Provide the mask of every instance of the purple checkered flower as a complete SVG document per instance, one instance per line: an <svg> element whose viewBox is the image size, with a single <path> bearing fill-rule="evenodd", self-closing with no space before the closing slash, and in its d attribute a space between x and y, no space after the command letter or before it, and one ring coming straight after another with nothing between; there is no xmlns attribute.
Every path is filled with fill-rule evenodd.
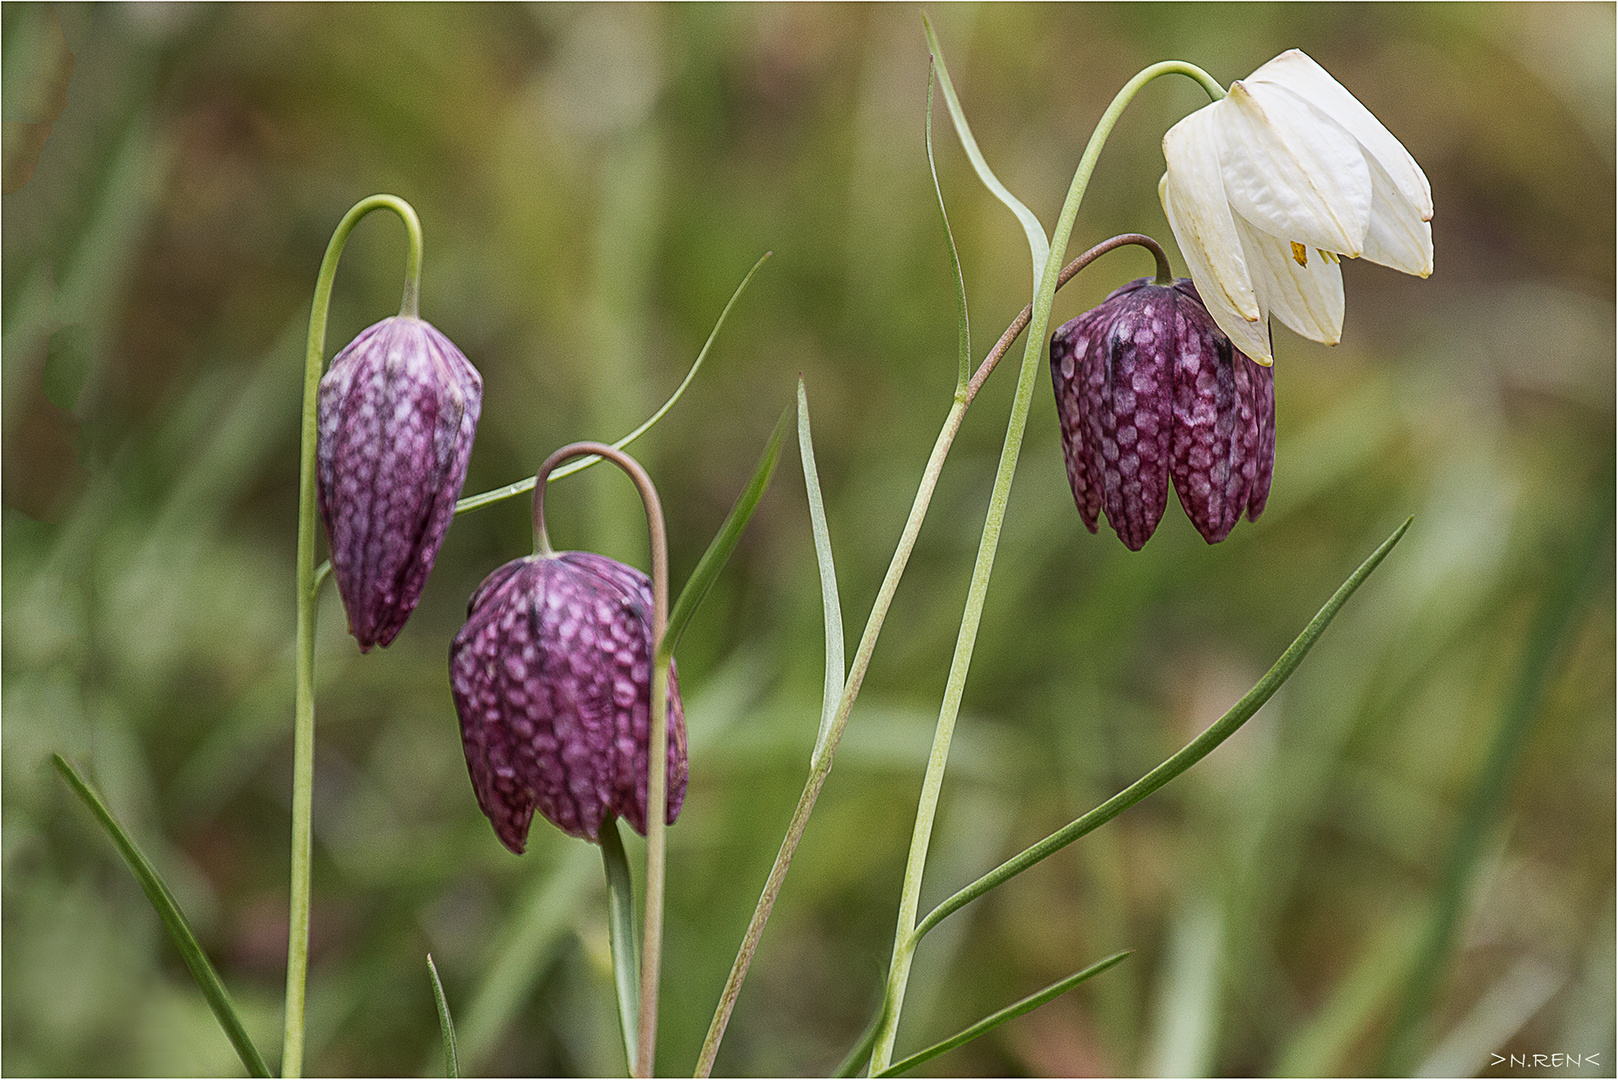
<svg viewBox="0 0 1618 1080"><path fill-rule="evenodd" d="M1101 305L1065 324L1052 336L1050 358L1067 470L1078 509L1087 527L1095 533L1101 510L1125 546L1138 551L1154 531L1165 509L1170 478L1188 516L1209 544L1224 539L1244 512L1251 521L1261 514L1268 496L1274 460L1274 401L1272 373L1236 349L1208 313L1189 278L1164 287L1141 278L1113 292Z"/></svg>
<svg viewBox="0 0 1618 1080"><path fill-rule="evenodd" d="M643 836L646 830L650 725L653 596L648 578L638 570L594 553L571 552L512 560L489 575L470 599L468 621L453 641L450 654L451 689L459 715L468 767L478 802L505 846L521 854L535 809L566 833L597 842L603 821L619 815ZM686 736L678 683L671 663L668 688L667 821L672 823L682 807L687 777Z"/></svg>
<svg viewBox="0 0 1618 1080"><path fill-rule="evenodd" d="M390 644L414 609L450 523L465 477L481 405L482 379L477 370L443 334L421 319L398 315L367 328L336 356L320 383L318 402L317 499L328 540L332 567L352 632L363 651Z"/></svg>

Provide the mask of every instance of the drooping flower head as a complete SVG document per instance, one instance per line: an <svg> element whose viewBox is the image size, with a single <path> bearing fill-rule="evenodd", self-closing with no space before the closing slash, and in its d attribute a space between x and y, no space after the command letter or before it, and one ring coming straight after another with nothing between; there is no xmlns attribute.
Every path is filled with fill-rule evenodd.
<svg viewBox="0 0 1618 1080"><path fill-rule="evenodd" d="M318 401L317 502L328 540L333 571L353 635L363 651L390 643L413 611L455 511L454 506L464 482L481 406L482 380L477 370L443 334L419 318L398 315L368 327L337 355L320 383Z"/></svg>
<svg viewBox="0 0 1618 1080"><path fill-rule="evenodd" d="M1163 136L1166 171L1159 188L1165 213L1209 312L1238 348L1265 366L1273 361L1267 322L1271 313L1302 336L1331 345L1340 339L1345 302L1338 256L1359 257L1425 278L1433 271L1432 198L1427 178L1408 151L1355 97L1306 54L1290 49L1231 86L1227 96L1182 119Z"/></svg>
<svg viewBox="0 0 1618 1080"><path fill-rule="evenodd" d="M468 621L453 641L450 656L451 684L475 795L504 845L521 854L535 810L569 834L598 842L601 824L613 814L644 835L647 815L652 653L651 633L652 591L647 575L612 559L581 551L516 559L490 574L470 600ZM668 686L667 822L673 822L681 809L688 775L685 730L676 674L671 662Z"/></svg>
<svg viewBox="0 0 1618 1080"><path fill-rule="evenodd" d="M1245 511L1251 521L1261 514L1269 491L1274 459L1274 399L1271 372L1239 351L1210 316L1190 279L1159 286L1143 278L1117 289L1103 303L1063 325L1051 338L1050 360L1068 477L1085 526L1095 533L1101 510L1125 546L1138 551L1157 527L1165 508L1170 478L1188 516L1210 544L1225 538Z"/></svg>

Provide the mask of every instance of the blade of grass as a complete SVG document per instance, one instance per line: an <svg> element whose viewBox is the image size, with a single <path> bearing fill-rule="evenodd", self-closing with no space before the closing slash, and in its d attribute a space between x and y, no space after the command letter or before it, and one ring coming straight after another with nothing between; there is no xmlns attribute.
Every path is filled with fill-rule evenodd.
<svg viewBox="0 0 1618 1080"><path fill-rule="evenodd" d="M638 1027L638 999L640 980L640 964L635 921L631 872L616 818L612 818L603 824L600 835L607 890L609 935L620 1023L624 1043L626 1068L634 1061Z"/></svg>
<svg viewBox="0 0 1618 1080"><path fill-rule="evenodd" d="M1487 991L1411 1075L1423 1078L1481 1076L1508 1045L1566 983L1568 972L1558 965L1532 955L1520 960Z"/></svg>
<svg viewBox="0 0 1618 1080"><path fill-rule="evenodd" d="M64 757L55 753L52 763L106 831L150 901L203 993L222 1028L251 1076L268 1077L272 1075L261 1055L247 1034L219 977L196 938L179 906L156 871L116 820L99 796Z"/></svg>
<svg viewBox="0 0 1618 1080"><path fill-rule="evenodd" d="M959 139L980 180L992 194L1017 216L1024 229L1032 256L1033 278L1037 284L1049 255L1050 244L1042 225L1030 209L1010 193L988 165L971 131L951 80L933 26L923 14L924 29L932 59L936 66L937 77Z"/></svg>
<svg viewBox="0 0 1618 1080"><path fill-rule="evenodd" d="M1059 996L1081 983L1125 960L1133 952L1127 950L1112 955L1029 996L988 1016L953 1036L917 1053L913 1054L874 1074L879 1078L899 1075L931 1059L971 1041Z"/></svg>
<svg viewBox="0 0 1618 1080"><path fill-rule="evenodd" d="M1146 1075L1159 1077L1212 1075L1212 1063L1217 1053L1220 996L1220 976L1226 937L1224 907L1219 898L1204 893L1191 897L1172 922L1153 1004L1151 1032L1145 1052Z"/></svg>
<svg viewBox="0 0 1618 1080"><path fill-rule="evenodd" d="M773 253L767 251L745 275L722 310L702 348L681 383L661 407L632 432L610 445L621 450L631 444L658 422L680 398L701 368L733 307L757 272ZM532 489L535 477L531 476L497 489L464 498L456 502L456 515L515 496ZM597 455L580 458L554 470L547 480L553 481L580 471L600 461Z"/></svg>
<svg viewBox="0 0 1618 1080"><path fill-rule="evenodd" d="M1349 971L1337 980L1329 996L1316 1012L1291 1033L1277 1063L1266 1075L1289 1077L1321 1077L1345 1075L1353 1072L1350 1055L1356 1043L1361 1042L1397 993L1422 930L1416 911L1402 912L1386 920Z"/></svg>
<svg viewBox="0 0 1618 1080"><path fill-rule="evenodd" d="M472 1072L485 1071L499 1041L524 1005L572 924L574 913L591 889L596 858L585 843L569 843L557 863L540 869L526 898L515 906L491 949L492 965L463 1015L459 1047L465 1050Z"/></svg>
<svg viewBox="0 0 1618 1080"><path fill-rule="evenodd" d="M1208 729L1135 783L1091 811L1027 849L942 902L917 924L913 937L918 940L954 911L1067 846L1137 803L1188 770L1242 726L1291 675L1344 604L1407 532L1413 519L1409 518L1363 562L1331 597L1255 687Z"/></svg>
<svg viewBox="0 0 1618 1080"><path fill-rule="evenodd" d="M946 235L956 295L958 330L958 370L957 395L964 393L970 378L970 362L971 354L969 317L963 276L960 265L957 248L937 174L931 129L935 62L930 58L929 76L924 131L924 139L929 166L941 219Z"/></svg>
<svg viewBox="0 0 1618 1080"><path fill-rule="evenodd" d="M434 962L429 952L427 956L427 963L439 1017L444 1049L445 1073L453 1080L458 1080L460 1075L454 1026L445 994Z"/></svg>
<svg viewBox="0 0 1618 1080"><path fill-rule="evenodd" d="M832 551L812 441L810 417L804 380L800 375L797 392L799 448L809 507L813 537L822 590L824 639L826 653L821 717L811 763L820 755L829 736L846 676L846 656L842 615Z"/></svg>
<svg viewBox="0 0 1618 1080"><path fill-rule="evenodd" d="M1540 701L1561 654L1563 641L1592 592L1587 584L1611 538L1614 508L1610 466L1604 474L1609 480L1588 513L1573 557L1562 560L1560 572L1550 585L1529 636L1515 685L1504 706L1487 758L1472 789L1458 830L1447 855L1443 878L1376 1070L1382 1075L1408 1074L1416 1062L1424 1024L1452 950L1457 929L1471 894L1475 868L1502 813L1538 711Z"/></svg>
<svg viewBox="0 0 1618 1080"><path fill-rule="evenodd" d="M671 657L679 640L701 602L725 565L747 523L767 488L779 459L781 447L794 408L790 405L782 412L751 479L685 584L671 608L668 625L658 649L658 657Z"/></svg>

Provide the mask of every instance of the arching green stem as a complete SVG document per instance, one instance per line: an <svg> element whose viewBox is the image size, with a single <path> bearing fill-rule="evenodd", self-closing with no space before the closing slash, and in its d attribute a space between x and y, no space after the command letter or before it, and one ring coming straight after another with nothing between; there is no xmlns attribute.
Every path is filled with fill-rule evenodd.
<svg viewBox="0 0 1618 1080"><path fill-rule="evenodd" d="M668 567L666 530L657 490L637 460L608 444L582 441L562 447L545 460L535 476L533 519L538 553L549 553L550 545L545 531L543 503L548 476L564 461L593 454L620 467L632 479L645 505L650 538L652 591L654 599L650 643L654 651L651 688L646 831L647 857L638 1011L639 1030L632 1074L637 1077L651 1077L654 1069L664 896L667 796L668 716L668 684L671 658L662 646L669 617Z"/></svg>
<svg viewBox="0 0 1618 1080"><path fill-rule="evenodd" d="M1082 199L1104 143L1130 100L1148 83L1161 75L1180 74L1195 78L1215 100L1224 96L1224 89L1201 68L1173 60L1149 66L1129 81L1117 94L1096 126L1072 179L1031 304L1031 317L1010 418L991 496L923 785L902 890L881 1026L870 1063L873 1075L890 1064L917 937L915 931L923 873L955 723L958 715L1029 412L1061 263Z"/></svg>
<svg viewBox="0 0 1618 1080"><path fill-rule="evenodd" d="M310 910L314 733L314 648L319 581L314 570L317 538L316 483L317 414L319 385L323 370L325 334L334 279L341 253L357 221L374 210L387 209L399 215L409 234L406 277L400 315L416 317L423 246L420 222L411 205L392 195L374 195L358 203L343 216L328 245L317 277L307 341L300 455L300 489L296 579L297 597L296 668L289 931L282 1069L284 1077L301 1076Z"/></svg>

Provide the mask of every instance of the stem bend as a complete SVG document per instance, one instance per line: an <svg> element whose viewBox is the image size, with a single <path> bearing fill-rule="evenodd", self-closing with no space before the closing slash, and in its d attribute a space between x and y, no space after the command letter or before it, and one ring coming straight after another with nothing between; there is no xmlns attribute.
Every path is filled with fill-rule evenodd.
<svg viewBox="0 0 1618 1080"><path fill-rule="evenodd" d="M423 246L421 224L412 206L396 196L383 194L362 199L343 216L332 236L318 272L307 339L300 453L300 487L296 577L297 609L294 740L289 929L282 1067L287 1078L302 1075L311 888L314 726L314 647L319 584L325 577L316 575L316 467L319 386L324 364L324 343L334 280L340 256L353 229L365 214L384 208L400 216L409 236L405 284L400 315L416 317Z"/></svg>

